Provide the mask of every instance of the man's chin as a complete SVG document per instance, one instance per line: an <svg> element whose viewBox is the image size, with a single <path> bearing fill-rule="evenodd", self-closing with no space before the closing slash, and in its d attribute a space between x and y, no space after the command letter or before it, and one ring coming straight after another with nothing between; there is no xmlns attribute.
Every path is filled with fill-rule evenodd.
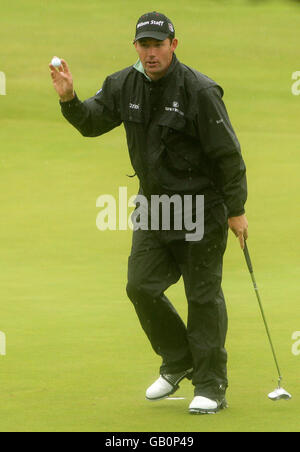
<svg viewBox="0 0 300 452"><path fill-rule="evenodd" d="M154 75L158 75L163 72L159 69L149 69L151 70L147 70L146 72L151 75L153 74Z"/></svg>
<svg viewBox="0 0 300 452"><path fill-rule="evenodd" d="M164 76L166 72L167 71L164 71L160 68L153 68L151 69L147 69L146 71L147 75L151 78L160 78Z"/></svg>

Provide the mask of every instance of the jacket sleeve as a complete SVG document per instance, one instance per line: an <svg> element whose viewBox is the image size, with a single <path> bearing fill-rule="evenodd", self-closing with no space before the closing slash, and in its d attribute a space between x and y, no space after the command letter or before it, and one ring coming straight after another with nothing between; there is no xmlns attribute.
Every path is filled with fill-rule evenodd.
<svg viewBox="0 0 300 452"><path fill-rule="evenodd" d="M108 132L122 123L120 116L116 98L109 76L105 81L101 90L94 96L82 102L78 98L76 94L74 99L68 102L60 102L62 114L84 137L96 137Z"/></svg>
<svg viewBox="0 0 300 452"><path fill-rule="evenodd" d="M245 211L244 205L247 199L247 191L246 168L241 153L240 145L229 119L226 108L222 99L223 91L221 87L215 85L200 91L198 99L197 128L201 143L202 148L205 154L211 163L213 181L223 196L228 209L229 217L242 215Z"/></svg>

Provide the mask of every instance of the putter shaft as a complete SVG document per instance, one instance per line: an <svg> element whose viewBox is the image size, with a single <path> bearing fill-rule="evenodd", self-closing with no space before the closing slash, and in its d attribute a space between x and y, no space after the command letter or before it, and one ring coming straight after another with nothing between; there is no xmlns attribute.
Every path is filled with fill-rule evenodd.
<svg viewBox="0 0 300 452"><path fill-rule="evenodd" d="M281 382L282 378L278 362L273 344L268 326L266 319L258 289L253 270L253 268L248 249L246 241L245 242L244 250L243 250L246 261L252 280L256 295L259 305L261 313L267 334L271 348L274 359L277 369L279 378L278 383L278 388L281 388Z"/></svg>

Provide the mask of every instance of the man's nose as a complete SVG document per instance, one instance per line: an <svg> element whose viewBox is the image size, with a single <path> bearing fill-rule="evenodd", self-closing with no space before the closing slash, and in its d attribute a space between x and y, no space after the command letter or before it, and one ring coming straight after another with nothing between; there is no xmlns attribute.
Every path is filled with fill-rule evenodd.
<svg viewBox="0 0 300 452"><path fill-rule="evenodd" d="M153 45L153 47L149 47L148 52L148 57L152 57L152 58L156 57L156 49Z"/></svg>

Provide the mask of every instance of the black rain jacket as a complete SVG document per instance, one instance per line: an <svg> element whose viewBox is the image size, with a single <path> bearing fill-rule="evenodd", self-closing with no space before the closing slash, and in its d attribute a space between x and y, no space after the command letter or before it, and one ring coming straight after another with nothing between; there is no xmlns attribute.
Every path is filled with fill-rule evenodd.
<svg viewBox="0 0 300 452"><path fill-rule="evenodd" d="M93 97L82 102L76 97L68 102L61 102L62 113L69 122L78 129L83 136L92 137L99 136L124 123L131 162L140 182L140 193L148 197L154 194L204 195L205 205L210 206L223 202L227 205L229 217L243 214L247 195L246 168L242 157L239 143L231 124L223 100L223 90L218 84L204 75L178 61L174 54L172 63L166 75L157 82L150 81L144 74L132 66L107 77L101 90Z"/></svg>

